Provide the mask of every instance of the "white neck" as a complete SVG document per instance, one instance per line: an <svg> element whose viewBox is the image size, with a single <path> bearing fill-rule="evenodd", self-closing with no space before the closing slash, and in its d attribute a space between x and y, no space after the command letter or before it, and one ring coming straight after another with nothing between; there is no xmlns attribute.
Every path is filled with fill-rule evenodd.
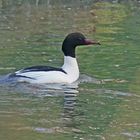
<svg viewBox="0 0 140 140"><path fill-rule="evenodd" d="M69 77L73 79L73 81L77 80L79 77L79 70L76 58L75 58L68 56L64 56L64 63L62 67L62 68L69 76Z"/></svg>

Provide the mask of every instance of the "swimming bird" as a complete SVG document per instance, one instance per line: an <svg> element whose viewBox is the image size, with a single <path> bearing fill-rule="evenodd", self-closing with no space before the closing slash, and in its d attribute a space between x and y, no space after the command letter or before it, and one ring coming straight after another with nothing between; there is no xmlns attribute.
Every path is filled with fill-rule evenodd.
<svg viewBox="0 0 140 140"><path fill-rule="evenodd" d="M62 51L64 54L64 63L61 68L57 68L49 66L34 66L22 69L14 73L10 74L10 77L15 77L17 78L19 82L26 82L39 84L50 83L62 83L67 84L75 82L79 77L79 69L78 64L76 59L75 50L77 46L85 45L89 45L93 44L100 45L100 43L95 41L91 41L91 40L85 38L85 36L81 33L77 32L75 33L71 33L67 35L62 44Z"/></svg>

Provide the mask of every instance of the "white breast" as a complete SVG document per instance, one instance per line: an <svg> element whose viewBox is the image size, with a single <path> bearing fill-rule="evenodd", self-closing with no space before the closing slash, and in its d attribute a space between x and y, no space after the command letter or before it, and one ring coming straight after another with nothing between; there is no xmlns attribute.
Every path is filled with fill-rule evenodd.
<svg viewBox="0 0 140 140"><path fill-rule="evenodd" d="M75 81L79 78L79 70L76 58L71 57L69 56L65 56L64 59L64 65L62 67L63 70L66 71L66 72L68 76L68 78L70 82L71 83Z"/></svg>

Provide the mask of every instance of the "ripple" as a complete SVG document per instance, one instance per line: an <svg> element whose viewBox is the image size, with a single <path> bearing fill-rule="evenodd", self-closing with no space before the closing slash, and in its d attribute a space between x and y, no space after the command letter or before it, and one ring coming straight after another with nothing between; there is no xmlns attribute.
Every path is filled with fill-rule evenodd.
<svg viewBox="0 0 140 140"><path fill-rule="evenodd" d="M17 82L17 80L15 79L8 79L8 75L2 76L0 78L0 87L1 87L0 91L11 92L26 93L35 95L39 97L43 97L50 96L50 97L57 96L64 96L66 92L68 97L69 93L70 93L70 96L76 96L76 92L77 93L80 91L88 91L88 93L92 92L100 94L111 94L119 96L133 96L140 97L140 96L139 96L135 94L126 92L118 91L107 89L93 89L79 88L79 84L84 83L100 84L104 84L107 82L117 81L117 83L119 83L128 82L124 80L106 79L104 79L100 80L96 78L89 76L85 74L81 74L78 80L75 82L71 84L33 84L25 82Z"/></svg>
<svg viewBox="0 0 140 140"><path fill-rule="evenodd" d="M36 127L34 128L33 129L33 130L39 133L66 133L62 128L58 127L47 128L41 127Z"/></svg>
<svg viewBox="0 0 140 140"><path fill-rule="evenodd" d="M132 138L140 138L140 133L138 132L124 132L120 134L122 134L122 135Z"/></svg>
<svg viewBox="0 0 140 140"><path fill-rule="evenodd" d="M65 94L63 93L78 93L78 85L81 83L87 83L100 84L101 82L101 81L97 79L84 74L81 74L79 79L75 82L71 84L32 84L24 82L18 82L18 80L14 78L9 78L8 79L9 75L1 76L0 79L0 84L1 90L9 92L9 91L11 92L15 91L23 93L31 93L38 96L61 96Z"/></svg>

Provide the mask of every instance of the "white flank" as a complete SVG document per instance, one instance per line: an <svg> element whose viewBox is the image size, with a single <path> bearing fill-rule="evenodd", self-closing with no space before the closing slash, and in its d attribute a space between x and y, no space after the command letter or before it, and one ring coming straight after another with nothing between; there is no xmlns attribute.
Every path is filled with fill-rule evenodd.
<svg viewBox="0 0 140 140"><path fill-rule="evenodd" d="M24 78L24 77L19 79L19 81L24 82L37 83L41 83L39 84L44 83L71 83L75 81L79 78L79 70L76 58L73 58L69 56L65 56L64 59L64 63L62 67L62 68L66 73L59 71L42 71L21 73L22 72L18 71L15 73L18 75L29 77L31 78Z"/></svg>

